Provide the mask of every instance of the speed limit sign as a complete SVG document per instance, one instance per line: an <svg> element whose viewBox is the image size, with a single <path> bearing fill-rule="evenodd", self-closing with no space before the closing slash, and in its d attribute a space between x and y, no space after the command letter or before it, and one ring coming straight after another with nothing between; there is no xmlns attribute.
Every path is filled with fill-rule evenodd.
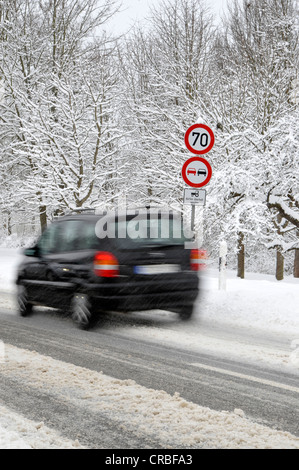
<svg viewBox="0 0 299 470"><path fill-rule="evenodd" d="M194 124L188 129L185 135L185 144L188 150L197 155L204 154L210 151L214 145L215 139L213 131L205 124Z"/></svg>

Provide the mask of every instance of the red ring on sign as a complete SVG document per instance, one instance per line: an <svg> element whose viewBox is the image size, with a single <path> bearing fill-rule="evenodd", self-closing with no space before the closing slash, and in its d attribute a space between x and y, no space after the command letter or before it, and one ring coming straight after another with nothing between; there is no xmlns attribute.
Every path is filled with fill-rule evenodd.
<svg viewBox="0 0 299 470"><path fill-rule="evenodd" d="M211 150L215 142L215 137L213 132L207 125L203 124L194 124L186 131L184 141L185 139L185 144L188 150L193 153L199 155L205 154ZM197 128L201 128L205 130L209 133L211 141L207 148L206 148L202 150L197 150L192 147L189 143L189 136L192 131Z"/></svg>
<svg viewBox="0 0 299 470"><path fill-rule="evenodd" d="M210 180L212 176L212 170L211 166L208 161L203 158L197 157L192 157L185 162L182 168L182 176L186 184L187 184L192 187L199 188L206 185ZM199 161L203 163L207 167L208 173L207 177L206 178L203 182L197 184L192 182L187 178L187 174L186 173L188 165L195 161Z"/></svg>

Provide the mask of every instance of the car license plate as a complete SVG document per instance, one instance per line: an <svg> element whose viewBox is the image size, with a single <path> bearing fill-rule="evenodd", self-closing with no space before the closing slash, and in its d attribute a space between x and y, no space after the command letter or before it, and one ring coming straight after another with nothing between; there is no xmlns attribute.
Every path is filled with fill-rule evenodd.
<svg viewBox="0 0 299 470"><path fill-rule="evenodd" d="M180 270L180 265L174 264L163 264L159 265L145 265L135 266L133 271L137 274L149 275L154 274L170 273L179 272Z"/></svg>

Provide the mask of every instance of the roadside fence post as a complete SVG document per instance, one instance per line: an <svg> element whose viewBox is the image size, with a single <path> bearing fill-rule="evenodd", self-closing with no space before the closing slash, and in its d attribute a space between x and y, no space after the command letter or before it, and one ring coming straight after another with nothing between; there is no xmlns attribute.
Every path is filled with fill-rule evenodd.
<svg viewBox="0 0 299 470"><path fill-rule="evenodd" d="M226 259L227 251L227 244L225 241L221 241L223 242L220 242L219 255L219 280L218 287L219 285L219 290L225 290L226 288L226 269L227 263Z"/></svg>

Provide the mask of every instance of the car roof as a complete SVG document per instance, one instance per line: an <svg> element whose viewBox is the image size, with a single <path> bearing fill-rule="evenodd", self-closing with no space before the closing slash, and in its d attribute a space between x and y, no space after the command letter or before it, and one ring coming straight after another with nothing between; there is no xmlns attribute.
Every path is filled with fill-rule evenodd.
<svg viewBox="0 0 299 470"><path fill-rule="evenodd" d="M168 209L164 207L156 206L152 206L148 207L144 206L142 207L128 207L123 210L107 210L100 212L93 211L87 210L78 211L73 211L69 213L62 216L59 216L53 220L60 222L68 220L78 220L95 221L102 217L106 216L110 217L115 217L127 215L132 216L136 212L136 216L140 211L146 211L147 214L153 213L161 213L170 214L175 213L180 214L179 212L172 209Z"/></svg>

